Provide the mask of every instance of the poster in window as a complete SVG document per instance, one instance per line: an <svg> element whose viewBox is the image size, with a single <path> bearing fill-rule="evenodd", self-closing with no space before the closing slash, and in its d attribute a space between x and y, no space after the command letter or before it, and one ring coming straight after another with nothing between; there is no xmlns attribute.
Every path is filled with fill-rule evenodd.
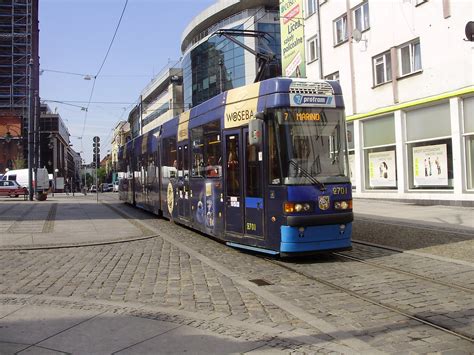
<svg viewBox="0 0 474 355"><path fill-rule="evenodd" d="M396 167L395 150L389 151L368 153L369 167L369 183L371 187L397 187L396 174Z"/></svg>
<svg viewBox="0 0 474 355"><path fill-rule="evenodd" d="M349 154L349 168L350 180L352 185L355 186L355 154Z"/></svg>
<svg viewBox="0 0 474 355"><path fill-rule="evenodd" d="M413 147L413 166L414 186L448 186L448 179L447 148L447 144Z"/></svg>

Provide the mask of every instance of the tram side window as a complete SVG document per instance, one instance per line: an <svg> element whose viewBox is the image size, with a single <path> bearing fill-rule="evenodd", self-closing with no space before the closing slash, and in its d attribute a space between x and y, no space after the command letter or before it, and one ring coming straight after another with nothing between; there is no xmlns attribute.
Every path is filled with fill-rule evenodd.
<svg viewBox="0 0 474 355"><path fill-rule="evenodd" d="M210 178L215 177L220 177L222 174L222 156L221 141L220 122L216 121L208 124L204 126L204 130L205 134L204 138L205 146L205 151L206 167L205 169L206 177Z"/></svg>
<svg viewBox="0 0 474 355"><path fill-rule="evenodd" d="M192 165L192 177L204 177L204 143L203 130L203 126L195 128L191 130L192 150L192 159L191 157Z"/></svg>
<svg viewBox="0 0 474 355"><path fill-rule="evenodd" d="M222 156L220 123L218 120L191 130L192 148L192 177L205 177L210 178L222 176Z"/></svg>
<svg viewBox="0 0 474 355"><path fill-rule="evenodd" d="M148 154L147 173L147 179L146 184L148 187L154 184L156 181L155 165L154 156L151 152L150 154Z"/></svg>
<svg viewBox="0 0 474 355"><path fill-rule="evenodd" d="M247 163L246 176L247 180L246 187L246 197L262 197L262 182L260 168L260 163L258 155L261 150L260 146L256 144L249 144L248 140L248 136L246 134L245 138L246 146L246 153Z"/></svg>
<svg viewBox="0 0 474 355"><path fill-rule="evenodd" d="M239 144L238 135L230 135L226 137L226 151L228 155L227 160L227 167L226 190L228 196L240 196L240 169L239 148Z"/></svg>
<svg viewBox="0 0 474 355"><path fill-rule="evenodd" d="M171 178L175 178L177 175L177 157L176 142L176 138L171 137L163 139L163 159L162 163L163 169L163 177Z"/></svg>
<svg viewBox="0 0 474 355"><path fill-rule="evenodd" d="M270 120L269 125L269 140L268 138L269 146L269 174L270 184L276 185L281 183L281 179L280 164L279 158L276 141L275 122Z"/></svg>

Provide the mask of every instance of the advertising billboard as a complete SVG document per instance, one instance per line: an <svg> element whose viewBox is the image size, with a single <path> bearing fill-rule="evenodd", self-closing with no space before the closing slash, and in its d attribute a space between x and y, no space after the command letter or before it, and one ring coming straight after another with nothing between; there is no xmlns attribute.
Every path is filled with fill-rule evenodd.
<svg viewBox="0 0 474 355"><path fill-rule="evenodd" d="M368 154L369 166L369 182L371 187L397 187L396 170L396 164L395 151L391 150L392 151L374 152Z"/></svg>
<svg viewBox="0 0 474 355"><path fill-rule="evenodd" d="M288 77L306 77L305 49L304 42L304 27L303 4L303 0L280 0L280 17L281 39L282 61L282 75Z"/></svg>
<svg viewBox="0 0 474 355"><path fill-rule="evenodd" d="M441 144L435 145L413 147L413 166L414 184L417 186L448 186L448 178L447 145L445 144Z"/></svg>

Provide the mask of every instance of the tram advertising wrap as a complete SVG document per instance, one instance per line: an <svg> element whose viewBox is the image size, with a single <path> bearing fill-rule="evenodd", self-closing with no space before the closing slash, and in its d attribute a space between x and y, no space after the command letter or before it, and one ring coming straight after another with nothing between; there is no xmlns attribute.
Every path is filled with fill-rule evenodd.
<svg viewBox="0 0 474 355"><path fill-rule="evenodd" d="M318 252L350 249L353 217L343 100L339 84L333 81L312 82L303 79L275 78L225 92L131 141L119 150L119 165L123 178L119 184L121 200L217 238L234 247L280 256L306 255Z"/></svg>

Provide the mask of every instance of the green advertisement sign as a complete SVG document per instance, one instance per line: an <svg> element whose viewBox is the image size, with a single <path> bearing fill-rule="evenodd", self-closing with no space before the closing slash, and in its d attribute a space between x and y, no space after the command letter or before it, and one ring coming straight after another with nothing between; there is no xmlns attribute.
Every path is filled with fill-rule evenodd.
<svg viewBox="0 0 474 355"><path fill-rule="evenodd" d="M280 0L280 18L281 38L282 60L282 75L288 77L306 77L305 49L304 42L304 28L303 5L303 0Z"/></svg>

